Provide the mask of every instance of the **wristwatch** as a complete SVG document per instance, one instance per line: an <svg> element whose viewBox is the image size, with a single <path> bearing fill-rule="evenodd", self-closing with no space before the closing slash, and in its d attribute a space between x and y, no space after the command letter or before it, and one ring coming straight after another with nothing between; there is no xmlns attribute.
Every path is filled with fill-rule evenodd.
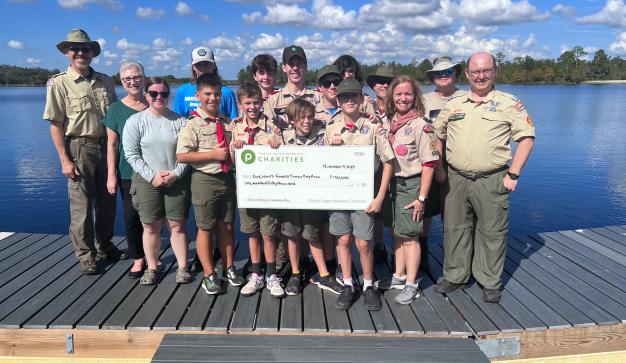
<svg viewBox="0 0 626 363"><path fill-rule="evenodd" d="M512 180L518 180L519 176L519 174L516 174L511 172L507 172L507 174L510 178Z"/></svg>
<svg viewBox="0 0 626 363"><path fill-rule="evenodd" d="M419 196L418 196L417 200L421 202L423 204L425 203L428 198L429 197Z"/></svg>

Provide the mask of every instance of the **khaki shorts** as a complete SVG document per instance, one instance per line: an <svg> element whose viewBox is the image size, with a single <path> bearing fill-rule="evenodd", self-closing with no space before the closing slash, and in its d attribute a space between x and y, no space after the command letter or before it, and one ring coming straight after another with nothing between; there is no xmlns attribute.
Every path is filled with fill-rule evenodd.
<svg viewBox="0 0 626 363"><path fill-rule="evenodd" d="M239 209L240 223L240 231L243 233L250 234L258 232L266 236L278 237L279 233L279 216L280 212L279 210L265 209Z"/></svg>
<svg viewBox="0 0 626 363"><path fill-rule="evenodd" d="M193 206L197 229L213 229L218 221L222 221L226 223L233 223L236 206L235 184L235 180L232 173L208 174L194 169L191 175L191 202Z"/></svg>
<svg viewBox="0 0 626 363"><path fill-rule="evenodd" d="M335 236L339 236L352 234L356 239L361 240L372 241L373 239L374 216L361 210L355 211L331 211L329 219L329 232Z"/></svg>
<svg viewBox="0 0 626 363"><path fill-rule="evenodd" d="M391 190L393 209L393 222L394 234L402 238L417 238L418 235L422 228L422 222L416 222L412 220L414 209L404 209L405 206L415 201L418 195L421 184L421 176L415 176L407 178L393 177L391 183ZM426 203L431 202L428 199Z"/></svg>
<svg viewBox="0 0 626 363"><path fill-rule="evenodd" d="M189 213L190 201L190 191L189 189L190 179L187 173L168 188L161 187L157 188L142 178L138 173L133 173L130 193L132 197L132 202L134 207L138 212L141 222L145 224L152 223L163 218L170 220L183 221L187 219Z"/></svg>
<svg viewBox="0 0 626 363"><path fill-rule="evenodd" d="M281 233L289 238L294 238L300 236L307 241L319 242L319 231L321 227L328 215L328 213L324 211L310 210L285 210L281 213L283 217Z"/></svg>

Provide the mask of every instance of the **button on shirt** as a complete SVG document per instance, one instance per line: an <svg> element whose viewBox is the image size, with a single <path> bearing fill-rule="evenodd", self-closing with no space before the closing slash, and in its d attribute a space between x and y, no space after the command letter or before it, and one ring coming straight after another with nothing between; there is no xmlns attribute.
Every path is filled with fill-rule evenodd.
<svg viewBox="0 0 626 363"><path fill-rule="evenodd" d="M422 118L416 118L408 122L396 131L391 145L395 154L395 158L393 162L393 170L395 176L408 177L416 175L421 173L423 163L434 161L439 159L434 131L431 125Z"/></svg>
<svg viewBox="0 0 626 363"><path fill-rule="evenodd" d="M101 122L104 118L108 108L117 98L112 80L107 76L91 69L91 77L87 78L82 76L70 67L66 71L51 78L47 84L47 96L43 119L65 125L65 135L73 137L105 137L105 129Z"/></svg>
<svg viewBox="0 0 626 363"><path fill-rule="evenodd" d="M469 93L449 99L437 118L435 123L436 135L440 138L446 140L446 159L451 166L458 170L476 172L488 172L501 167L508 163L512 157L510 139L517 141L524 137L535 137L535 128L521 101L512 95L494 89L480 102L472 101L469 97Z"/></svg>

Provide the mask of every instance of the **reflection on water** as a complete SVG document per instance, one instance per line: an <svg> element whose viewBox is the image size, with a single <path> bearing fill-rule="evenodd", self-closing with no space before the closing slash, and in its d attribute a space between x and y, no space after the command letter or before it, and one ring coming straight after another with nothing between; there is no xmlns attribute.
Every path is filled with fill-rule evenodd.
<svg viewBox="0 0 626 363"><path fill-rule="evenodd" d="M523 100L537 128L538 136L532 156L520 179L518 190L511 195L511 233L515 234L594 227L615 224L626 224L626 129L620 116L626 115L626 103L622 101L626 90L625 85L535 86L504 85L498 88L511 93ZM45 88L0 88L0 121L2 128L0 135L0 231L15 231L57 233L67 233L69 215L65 179L61 176L59 161L50 139L48 124L41 120L45 98ZM119 217L116 221L116 234L123 234L121 203L117 203ZM435 221L432 238L440 238L440 223ZM120 88L117 95L123 95Z"/></svg>

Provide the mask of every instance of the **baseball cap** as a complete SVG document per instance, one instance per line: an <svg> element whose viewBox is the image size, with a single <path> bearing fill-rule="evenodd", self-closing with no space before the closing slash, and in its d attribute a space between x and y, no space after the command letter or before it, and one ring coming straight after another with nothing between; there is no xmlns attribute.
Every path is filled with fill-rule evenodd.
<svg viewBox="0 0 626 363"><path fill-rule="evenodd" d="M342 76L339 70L336 66L331 64L332 65L327 65L318 70L317 74L317 78L319 82L324 76L331 74L335 74L341 78Z"/></svg>
<svg viewBox="0 0 626 363"><path fill-rule="evenodd" d="M307 60L306 55L302 47L295 45L291 45L283 49L283 64L287 64L294 56L298 56L302 59L304 63L307 63Z"/></svg>
<svg viewBox="0 0 626 363"><path fill-rule="evenodd" d="M203 61L207 61L210 62L215 63L213 52L208 48L206 47L196 47L192 52L192 65Z"/></svg>

